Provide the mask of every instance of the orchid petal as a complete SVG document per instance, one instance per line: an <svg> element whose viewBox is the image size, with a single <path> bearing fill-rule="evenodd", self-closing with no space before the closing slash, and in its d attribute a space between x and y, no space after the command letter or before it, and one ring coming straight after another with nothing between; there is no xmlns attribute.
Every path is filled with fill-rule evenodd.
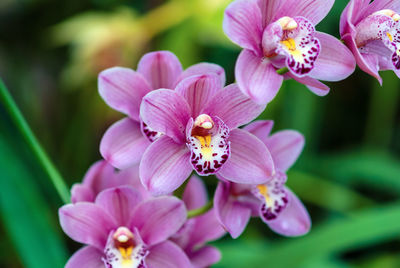
<svg viewBox="0 0 400 268"><path fill-rule="evenodd" d="M151 246L164 241L179 230L186 220L186 210L183 202L175 197L165 196L167 197L160 197L144 201L135 207L132 216L131 227L137 228L141 237L146 244Z"/></svg>
<svg viewBox="0 0 400 268"><path fill-rule="evenodd" d="M98 79L98 86L100 95L110 107L127 115L138 122L139 119L139 110L142 98L152 89L142 75L128 68L114 67L100 73Z"/></svg>
<svg viewBox="0 0 400 268"><path fill-rule="evenodd" d="M202 215L196 217L193 229L194 231L190 237L190 245L195 248L198 246L203 244L207 242L216 240L223 236L226 232L221 225L217 219L215 209L211 209L206 213Z"/></svg>
<svg viewBox="0 0 400 268"><path fill-rule="evenodd" d="M251 216L251 209L244 206L239 202L230 198L230 192L231 182L220 182L217 187L214 197L214 207L217 219L222 225L230 234L233 238L237 238L244 230Z"/></svg>
<svg viewBox="0 0 400 268"><path fill-rule="evenodd" d="M190 210L197 209L203 206L207 203L207 199L208 199L206 187L201 179L194 175L189 179L189 180L184 191L182 198L182 200L185 204L187 209Z"/></svg>
<svg viewBox="0 0 400 268"><path fill-rule="evenodd" d="M71 193L71 201L72 203L81 202L85 202L83 201L89 202L93 202L95 198L95 195L92 190L88 186L79 184L75 184L72 186Z"/></svg>
<svg viewBox="0 0 400 268"><path fill-rule="evenodd" d="M274 124L275 123L271 120L258 120L254 122L253 122L245 127L243 129L249 132L255 136L259 139L265 144L270 134Z"/></svg>
<svg viewBox="0 0 400 268"><path fill-rule="evenodd" d="M272 220L266 222L271 229L275 232L285 236L300 236L306 234L310 230L311 224L311 220L309 215L306 209L302 203L295 194L285 187L285 189L289 195L289 201L288 205L279 215L276 219Z"/></svg>
<svg viewBox="0 0 400 268"><path fill-rule="evenodd" d="M226 8L224 16L223 25L223 29L226 35L235 43L243 48L251 50L255 53L259 53L261 50L260 46L261 42L262 32L262 18L261 11L258 6L256 1L252 0L238 0L233 2Z"/></svg>
<svg viewBox="0 0 400 268"><path fill-rule="evenodd" d="M180 82L176 87L175 91L181 95L186 100L190 107L192 112L191 117L195 118L199 115L201 110L205 105L206 103L210 101L215 94L221 89L220 83L220 79L217 75L213 74L208 74L206 75L198 75L189 77Z"/></svg>
<svg viewBox="0 0 400 268"><path fill-rule="evenodd" d="M398 13L400 13L400 2L397 0L381 0L377 1L374 1L368 5L368 7L364 10L363 15L363 16L367 16L373 13L381 10L386 9L392 10Z"/></svg>
<svg viewBox="0 0 400 268"><path fill-rule="evenodd" d="M143 75L149 82L153 90L163 88L173 89L178 78L182 72L182 68L181 64L176 56L172 53L168 51L157 51L148 53L143 56L138 64L137 71Z"/></svg>
<svg viewBox="0 0 400 268"><path fill-rule="evenodd" d="M216 64L204 62L203 62L191 66L185 70L183 71L178 80L179 81L181 81L186 78L195 75L211 74L209 73L215 74L220 78L221 86L222 87L224 86L226 81L225 70L220 66Z"/></svg>
<svg viewBox="0 0 400 268"><path fill-rule="evenodd" d="M268 59L257 56L249 50L244 49L240 54L237 61L235 69L235 73L238 85L244 94L250 97L254 101L259 104L265 104L271 101L277 93L283 81L283 76L276 73L276 70Z"/></svg>
<svg viewBox="0 0 400 268"><path fill-rule="evenodd" d="M220 261L221 257L221 252L216 248L212 246L205 246L201 248L192 253L190 259L192 264L194 268L199 268L210 267L214 264Z"/></svg>
<svg viewBox="0 0 400 268"><path fill-rule="evenodd" d="M80 249L71 256L73 257L70 258L65 266L65 268L75 268L79 267L98 268L104 268L104 263L102 260L103 256L103 252L95 248L90 246L87 246Z"/></svg>
<svg viewBox="0 0 400 268"><path fill-rule="evenodd" d="M248 184L259 184L264 183L269 180L274 171L274 165L270 153L264 143L257 138L255 136L244 130L236 129L231 131L229 140L231 141L231 157L225 164L218 174L233 182Z"/></svg>
<svg viewBox="0 0 400 268"><path fill-rule="evenodd" d="M150 144L146 137L144 137L141 131L139 123L129 118L123 118L112 125L105 133L100 144L100 154L112 165L120 169L124 169L139 162L145 150Z"/></svg>
<svg viewBox="0 0 400 268"><path fill-rule="evenodd" d="M240 91L239 87L235 84L231 84L216 93L212 99L201 112L202 114L206 114L220 118L230 129L234 129L251 121L257 117L265 109L265 105L259 105L255 103L249 98Z"/></svg>
<svg viewBox="0 0 400 268"><path fill-rule="evenodd" d="M330 89L328 86L317 80L308 76L300 77L291 74L291 73L287 75L292 78L298 82L303 84L312 92L318 96L323 96L327 95L330 91Z"/></svg>
<svg viewBox="0 0 400 268"><path fill-rule="evenodd" d="M185 131L186 125L190 117L190 107L183 97L173 90L165 89L158 89L147 94L143 99L140 110L141 118L152 130L163 133L172 138L177 142L185 142Z"/></svg>
<svg viewBox="0 0 400 268"><path fill-rule="evenodd" d="M80 202L82 203L71 204L65 205L59 209L59 215L61 227L68 236L75 240L75 241L93 246L101 250L103 250L105 246L109 232L117 225L116 221L100 207L92 203Z"/></svg>
<svg viewBox="0 0 400 268"><path fill-rule="evenodd" d="M139 172L143 185L154 195L159 195L168 194L177 189L185 180L190 175L192 168L189 162L190 153L185 144L177 144L170 138L166 136L163 136L149 146L149 147L144 154L141 163Z"/></svg>
<svg viewBox="0 0 400 268"><path fill-rule="evenodd" d="M179 246L170 241L166 241L152 247L151 246L150 254L146 258L146 264L148 268L178 268L176 267L183 268L192 268L190 261L187 256Z"/></svg>

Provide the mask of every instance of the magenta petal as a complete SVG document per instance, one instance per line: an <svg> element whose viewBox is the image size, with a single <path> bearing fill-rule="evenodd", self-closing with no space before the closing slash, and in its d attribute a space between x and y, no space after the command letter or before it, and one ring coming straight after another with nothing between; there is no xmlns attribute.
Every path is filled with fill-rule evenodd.
<svg viewBox="0 0 400 268"><path fill-rule="evenodd" d="M237 238L244 230L251 216L251 209L248 208L240 204L240 202L230 197L230 182L220 182L217 187L214 197L214 207L217 219L222 225L230 234L233 238Z"/></svg>
<svg viewBox="0 0 400 268"><path fill-rule="evenodd" d="M400 2L397 0L381 0L377 1L374 1L368 5L368 7L364 10L363 15L364 16L366 16L378 11L385 9L389 9L394 11L398 13L400 12Z"/></svg>
<svg viewBox="0 0 400 268"><path fill-rule="evenodd" d="M190 268L192 267L190 261L187 256L179 246L170 241L166 241L150 248L150 254L146 258L146 264L148 268Z"/></svg>
<svg viewBox="0 0 400 268"><path fill-rule="evenodd" d="M220 66L216 64L203 62L191 66L185 70L183 71L178 80L179 81L181 81L186 78L190 76L196 75L211 74L209 73L215 74L220 78L221 86L222 87L224 86L226 81L225 70Z"/></svg>
<svg viewBox="0 0 400 268"><path fill-rule="evenodd" d="M154 195L159 195L168 194L177 189L188 177L192 171L192 167L189 161L190 153L185 144L176 144L171 138L164 136L151 144L143 156L140 166L139 172L143 185Z"/></svg>
<svg viewBox="0 0 400 268"><path fill-rule="evenodd" d="M76 241L93 246L103 251L109 233L117 224L113 218L100 207L92 203L81 202L80 203L65 205L59 209L59 215L61 227L67 235Z"/></svg>
<svg viewBox="0 0 400 268"><path fill-rule="evenodd" d="M100 73L98 79L98 86L100 95L109 106L116 110L126 114L134 120L139 121L139 110L142 98L144 96L152 89L150 87L142 75L128 68L114 67Z"/></svg>
<svg viewBox="0 0 400 268"><path fill-rule="evenodd" d="M316 25L328 14L334 4L335 0L287 0L283 1L280 1L281 3L280 7L278 8L274 17L274 21L284 16L294 17L297 16L301 16L307 19ZM263 1L270 1L268 0L260 0Z"/></svg>
<svg viewBox="0 0 400 268"><path fill-rule="evenodd" d="M330 91L330 89L328 86L317 80L308 76L300 77L295 76L290 73L288 73L288 76L292 78L298 82L304 84L310 91L319 96L323 96L327 95Z"/></svg>
<svg viewBox="0 0 400 268"><path fill-rule="evenodd" d="M276 219L270 221L266 221L269 227L275 232L282 235L287 236L300 236L306 234L310 230L311 226L311 220L309 215L306 209L302 203L295 194L285 187L289 195L289 203L287 207L282 211Z"/></svg>
<svg viewBox="0 0 400 268"><path fill-rule="evenodd" d="M220 252L217 248L210 246L205 246L192 253L190 258L192 265L196 268L200 268L209 267L216 263L220 261L221 257L221 253Z"/></svg>
<svg viewBox="0 0 400 268"><path fill-rule="evenodd" d="M259 139L265 144L270 134L274 124L275 123L271 120L258 120L254 122L253 122L245 127L243 129L249 132L254 135Z"/></svg>
<svg viewBox="0 0 400 268"><path fill-rule="evenodd" d="M321 32L316 32L316 36L320 42L322 49L315 63L314 69L310 72L309 76L320 80L329 81L337 81L342 80L346 78L354 72L355 68L355 60L350 50L343 44L339 40L332 36Z"/></svg>
<svg viewBox="0 0 400 268"><path fill-rule="evenodd" d="M277 93L283 81L283 76L277 74L275 69L269 60L263 58L255 55L254 53L249 50L244 49L239 56L235 68L235 73L238 85L244 94L250 97L254 101L259 104L265 104L271 101Z"/></svg>
<svg viewBox="0 0 400 268"><path fill-rule="evenodd" d="M104 263L102 260L103 256L103 252L95 248L90 246L87 246L80 249L71 256L73 257L70 258L65 266L65 268L77 268L81 267L94 268L104 268Z"/></svg>
<svg viewBox="0 0 400 268"><path fill-rule="evenodd" d="M211 209L206 213L202 215L196 217L193 230L194 230L190 237L190 245L195 248L198 246L203 244L209 241L214 241L222 236L227 232L223 228L216 216L215 209Z"/></svg>
<svg viewBox="0 0 400 268"><path fill-rule="evenodd" d="M124 169L139 162L145 150L150 144L146 137L144 137L141 131L139 123L129 118L124 118L113 124L105 133L100 144L100 154L112 165L120 169Z"/></svg>
<svg viewBox="0 0 400 268"><path fill-rule="evenodd" d="M167 89L160 89L151 92L144 97L141 106L140 112L142 120L153 130L163 133L172 138L177 142L185 142L185 133L186 125L190 117L191 113L190 107L183 97L175 91Z"/></svg>
<svg viewBox="0 0 400 268"><path fill-rule="evenodd" d="M246 124L254 119L265 109L265 105L258 105L245 95L241 91L236 84L231 84L216 93L212 99L201 112L202 113L218 117L231 129L233 129L239 126Z"/></svg>
<svg viewBox="0 0 400 268"><path fill-rule="evenodd" d="M128 186L119 187L107 189L101 192L97 197L95 203L102 208L107 212L115 219L119 226L127 226L130 222L133 209L140 203L142 199L139 192Z"/></svg>
<svg viewBox="0 0 400 268"><path fill-rule="evenodd" d="M297 131L291 130L284 130L275 133L267 139L266 145L270 152L272 156L275 166L275 168L283 172L285 172L292 166L299 156L302 151L304 147L305 140L303 135Z"/></svg>
<svg viewBox="0 0 400 268"><path fill-rule="evenodd" d="M151 85L152 89L156 89L163 88L173 89L178 78L182 72L182 68L181 64L176 56L172 53L168 51L157 51L148 53L143 56L138 64L137 71L143 75Z"/></svg>
<svg viewBox="0 0 400 268"><path fill-rule="evenodd" d="M205 75L201 75L191 76L185 79L179 83L176 87L175 91L181 95L186 100L190 107L192 112L191 117L195 118L199 115L201 110L207 102L209 102L216 92L221 89L220 79L217 75L213 74L209 74Z"/></svg>
<svg viewBox="0 0 400 268"><path fill-rule="evenodd" d="M260 43L261 45L262 31L263 31L262 24L261 10L259 8L256 1L238 0L233 2L226 8L223 23L223 29L226 35L235 43L243 48L251 50L256 53L259 53L261 50Z"/></svg>
<svg viewBox="0 0 400 268"><path fill-rule="evenodd" d="M246 131L240 129L236 129L232 131L231 130L229 139L231 143L231 155L229 159L225 164L218 174L233 182L248 184L259 184L264 183L269 180L274 171L274 166L272 158L265 144L253 135Z"/></svg>
<svg viewBox="0 0 400 268"><path fill-rule="evenodd" d="M168 196L162 197L155 198L142 202L134 209L131 221L131 228L137 228L141 237L146 244L151 246L164 241L177 232L184 223L186 219L186 211L184 203L176 197Z"/></svg>
<svg viewBox="0 0 400 268"><path fill-rule="evenodd" d="M194 175L189 179L189 180L184 191L182 198L182 200L185 204L187 209L190 210L197 209L203 206L207 203L207 199L208 200L206 187L201 179Z"/></svg>
<svg viewBox="0 0 400 268"><path fill-rule="evenodd" d="M258 3L262 14L263 28L265 29L266 26L272 22L273 22L273 19L277 12L278 8L279 8L282 1L280 0L269 0L267 1L263 0L259 0Z"/></svg>
<svg viewBox="0 0 400 268"><path fill-rule="evenodd" d="M72 186L71 193L71 202L74 203L78 202L82 202L87 201L85 202L90 202L94 201L95 197L95 195L93 191L88 186L79 184L75 184Z"/></svg>

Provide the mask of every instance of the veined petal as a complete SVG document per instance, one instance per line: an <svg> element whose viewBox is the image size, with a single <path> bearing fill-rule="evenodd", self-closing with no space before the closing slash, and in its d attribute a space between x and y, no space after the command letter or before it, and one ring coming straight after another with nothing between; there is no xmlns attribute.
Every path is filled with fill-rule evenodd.
<svg viewBox="0 0 400 268"><path fill-rule="evenodd" d="M265 105L260 105L254 102L248 97L244 95L236 84L232 84L220 90L219 90L207 104L201 112L203 114L207 114L211 116L219 117L230 129L234 129L251 121L257 117L265 109Z"/></svg>
<svg viewBox="0 0 400 268"><path fill-rule="evenodd" d="M61 227L67 235L76 241L96 247L100 250L104 249L107 240L108 234L117 224L113 218L100 207L92 203L81 202L79 203L65 205L59 209L59 215Z"/></svg>
<svg viewBox="0 0 400 268"><path fill-rule="evenodd" d="M139 119L139 110L142 98L152 89L142 75L128 68L114 67L100 73L98 79L98 86L100 95L110 107L127 115L138 122Z"/></svg>
<svg viewBox="0 0 400 268"><path fill-rule="evenodd" d="M137 206L134 209L131 221L131 228L137 228L143 241L149 246L157 244L164 241L179 230L186 220L186 211L184 203L176 197L168 196L164 197L160 197L144 201Z"/></svg>
<svg viewBox="0 0 400 268"><path fill-rule="evenodd" d="M226 8L224 16L223 25L223 29L225 33L233 42L242 47L250 50L257 54L260 52L260 47L262 35L262 18L261 11L258 6L256 0L238 0L233 2Z"/></svg>
<svg viewBox="0 0 400 268"><path fill-rule="evenodd" d="M222 225L230 234L233 238L237 238L244 230L251 216L251 210L233 198L230 197L230 192L231 182L219 182L214 197L214 207L217 219Z"/></svg>
<svg viewBox="0 0 400 268"><path fill-rule="evenodd" d="M195 268L199 268L210 267L221 259L221 255L220 251L216 248L212 246L205 246L201 248L192 253L190 258L191 262L194 267Z"/></svg>
<svg viewBox="0 0 400 268"><path fill-rule="evenodd" d="M259 139L265 144L270 134L274 124L274 120L258 120L256 121L251 123L245 127L243 129L249 132L254 135Z"/></svg>
<svg viewBox="0 0 400 268"><path fill-rule="evenodd" d="M192 268L190 261L187 256L179 246L170 241L165 241L150 248L150 253L146 259L146 264L148 268L178 268L176 267L183 268Z"/></svg>
<svg viewBox="0 0 400 268"><path fill-rule="evenodd" d="M195 75L211 74L215 74L220 78L221 86L222 87L224 87L226 81L225 70L220 66L216 64L204 62L203 62L191 66L185 70L183 71L178 80L178 82L179 82L188 77Z"/></svg>
<svg viewBox="0 0 400 268"><path fill-rule="evenodd" d="M320 32L316 32L316 36L320 42L322 48L320 53L315 63L314 69L310 72L309 76L316 79L320 80L329 81L338 81L342 80L346 78L354 72L355 68L355 60L351 52L347 47L334 37L330 35Z"/></svg>
<svg viewBox="0 0 400 268"><path fill-rule="evenodd" d="M190 117L191 111L189 105L182 96L173 90L165 89L158 89L147 94L143 99L140 110L140 114L143 121L145 123L154 131L161 132L178 142L185 142L185 133L184 133L186 125Z"/></svg>
<svg viewBox="0 0 400 268"><path fill-rule="evenodd" d="M276 20L282 17L286 16L290 17L301 16L306 18L312 22L312 24L317 25L329 12L334 4L334 0L304 0L300 1L296 0L286 0L284 1L280 1L281 3L279 7L276 11L274 18ZM270 1L268 0L261 0L264 1Z"/></svg>
<svg viewBox="0 0 400 268"><path fill-rule="evenodd" d="M163 136L151 144L144 154L140 166L139 172L143 185L154 195L158 195L169 194L178 188L190 174L192 170L192 168L189 162L190 153L185 144L177 144L172 139L167 136Z"/></svg>
<svg viewBox="0 0 400 268"><path fill-rule="evenodd" d="M80 184L75 184L72 186L71 193L71 203L82 202L86 201L87 202L93 202L95 198L95 195L93 191L88 186Z"/></svg>
<svg viewBox="0 0 400 268"><path fill-rule="evenodd" d="M91 246L87 246L80 249L71 256L73 257L70 258L65 266L65 268L75 268L79 267L98 268L104 268L104 264L102 260L103 256L103 252Z"/></svg>
<svg viewBox="0 0 400 268"><path fill-rule="evenodd" d="M287 236L300 236L306 234L310 230L311 224L311 220L309 215L306 209L302 203L294 193L289 189L285 187L286 192L289 194L289 201L288 205L279 215L276 219L272 220L266 222L271 229L275 232L282 235Z"/></svg>
<svg viewBox="0 0 400 268"><path fill-rule="evenodd" d="M202 180L195 175L193 175L189 180L184 191L182 198L182 200L185 204L187 209L190 210L197 209L205 205L206 204L208 199L207 192L206 188Z"/></svg>
<svg viewBox="0 0 400 268"><path fill-rule="evenodd" d="M368 5L368 6L363 13L364 17L366 15L368 15L381 10L386 9L392 10L398 13L400 13L400 2L396 0L381 0L379 1L374 1ZM366 2L370 3L367 1L366 1Z"/></svg>
<svg viewBox="0 0 400 268"><path fill-rule="evenodd" d="M215 209L213 208L206 213L195 218L195 222L193 227L193 231L190 237L190 247L197 248L201 245L205 244L207 242L216 240L223 236L226 232L221 225L217 219Z"/></svg>
<svg viewBox="0 0 400 268"><path fill-rule="evenodd" d="M278 10L282 1L280 0L258 0L258 4L260 8L262 15L262 19L263 25L262 23L263 28L264 28L273 21L274 18L277 13Z"/></svg>
<svg viewBox="0 0 400 268"><path fill-rule="evenodd" d="M184 97L190 108L192 112L191 117L196 118L200 113L203 108L213 97L221 88L220 83L220 79L217 75L213 74L204 74L202 75L191 76L181 81L176 87L175 91Z"/></svg>
<svg viewBox="0 0 400 268"><path fill-rule="evenodd" d="M156 89L163 88L173 89L175 85L178 78L182 72L182 68L181 64L176 56L172 53L168 51L157 51L148 53L143 56L138 64L137 71L143 75L151 85L152 89Z"/></svg>
<svg viewBox="0 0 400 268"><path fill-rule="evenodd" d="M269 60L256 55L252 51L244 49L239 56L235 68L235 74L238 85L241 91L255 102L261 105L270 102L276 95L283 81L283 76L277 74L275 69Z"/></svg>
<svg viewBox="0 0 400 268"><path fill-rule="evenodd" d="M382 40L393 25L394 21L391 17L384 15L370 15L357 24L355 29L357 33L355 37L355 41L358 47L362 47L368 42L372 40Z"/></svg>
<svg viewBox="0 0 400 268"><path fill-rule="evenodd" d="M274 171L274 165L270 153L264 143L257 138L255 136L244 130L236 129L231 132L229 139L231 143L231 157L225 164L218 174L233 182L248 184L257 184L264 183L269 180Z"/></svg>
<svg viewBox="0 0 400 268"><path fill-rule="evenodd" d="M101 192L97 197L95 203L101 207L113 217L117 222L119 226L128 226L131 220L132 211L142 200L141 194L130 186L122 186L119 187L107 189Z"/></svg>
<svg viewBox="0 0 400 268"><path fill-rule="evenodd" d="M105 133L100 144L100 154L112 165L120 169L125 169L139 162L144 152L151 143L142 134L139 123L129 118L123 118L112 125Z"/></svg>
<svg viewBox="0 0 400 268"><path fill-rule="evenodd" d="M323 96L327 95L330 91L330 88L326 85L319 81L309 76L299 77L290 73L288 73L288 77L290 77L297 81L298 82L304 84L310 91L319 96Z"/></svg>

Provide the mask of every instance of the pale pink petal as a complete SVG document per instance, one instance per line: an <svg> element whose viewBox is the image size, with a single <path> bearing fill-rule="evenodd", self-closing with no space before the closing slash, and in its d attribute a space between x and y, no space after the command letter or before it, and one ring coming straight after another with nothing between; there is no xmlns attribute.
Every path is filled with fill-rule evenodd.
<svg viewBox="0 0 400 268"><path fill-rule="evenodd" d="M375 12L385 9L389 9L395 11L396 13L400 13L400 2L397 0L381 0L377 1L374 1L368 5L368 6L364 11L362 14L363 16L367 16Z"/></svg>
<svg viewBox="0 0 400 268"><path fill-rule="evenodd" d="M144 96L152 89L142 75L128 68L114 67L100 73L98 79L98 86L100 95L109 106L116 110L126 114L134 120L139 121L139 110L142 98Z"/></svg>
<svg viewBox="0 0 400 268"><path fill-rule="evenodd" d="M92 203L81 202L79 203L65 205L59 209L59 214L60 224L65 233L75 241L93 246L101 250L103 250L105 246L109 232L117 225L116 221L100 207Z"/></svg>
<svg viewBox="0 0 400 268"><path fill-rule="evenodd" d="M150 144L146 137L144 137L141 131L139 123L129 118L124 118L112 125L105 133L100 144L100 153L110 164L119 169L124 169L139 162L145 150Z"/></svg>
<svg viewBox="0 0 400 268"><path fill-rule="evenodd" d="M95 195L93 191L88 186L80 184L75 184L72 186L71 193L71 201L72 203L81 202L85 202L83 201L89 202L93 202L95 198Z"/></svg>
<svg viewBox="0 0 400 268"><path fill-rule="evenodd" d="M220 66L216 64L204 62L203 62L191 66L185 70L183 71L178 80L178 82L179 82L186 78L190 76L197 75L208 74L210 73L215 74L220 78L221 86L222 87L224 86L226 81L225 70Z"/></svg>
<svg viewBox="0 0 400 268"><path fill-rule="evenodd" d="M297 131L291 130L284 130L275 133L267 139L266 145L270 152L272 156L275 166L275 168L285 173L294 163L297 159L301 153L303 149L305 141L303 135Z"/></svg>
<svg viewBox="0 0 400 268"><path fill-rule="evenodd" d="M189 180L184 191L182 198L182 200L185 204L187 209L190 210L197 209L203 206L207 203L208 198L207 194L207 190L205 186L203 181L199 178L197 176L193 175Z"/></svg>
<svg viewBox="0 0 400 268"><path fill-rule="evenodd" d="M185 222L186 218L186 211L184 203L176 197L168 196L150 199L143 202L136 206L133 212L130 226L133 228L137 228L141 237L146 244L151 246L164 241L177 232Z"/></svg>
<svg viewBox="0 0 400 268"><path fill-rule="evenodd" d="M274 124L275 123L271 120L258 120L256 121L251 123L245 127L243 129L249 132L254 135L259 139L265 144L270 134Z"/></svg>
<svg viewBox="0 0 400 268"><path fill-rule="evenodd" d="M194 267L195 268L199 268L210 267L214 264L220 261L221 257L221 253L217 248L210 246L205 246L201 248L192 253L190 257L191 262Z"/></svg>
<svg viewBox="0 0 400 268"><path fill-rule="evenodd" d="M193 229L195 231L190 235L190 240L189 247L196 248L196 246L202 245L207 242L216 240L223 236L226 232L218 220L216 214L215 209L211 209L206 213L202 215L196 217Z"/></svg>
<svg viewBox="0 0 400 268"><path fill-rule="evenodd" d="M355 69L356 62L350 50L343 44L339 40L332 36L321 32L316 32L316 36L320 42L321 46L321 51L315 63L314 69L310 72L309 76L316 79L327 81L339 81L344 79L351 75Z"/></svg>
<svg viewBox="0 0 400 268"><path fill-rule="evenodd" d="M201 75L191 76L181 81L176 87L175 91L181 95L185 99L192 111L191 116L195 119L200 113L201 109L203 109L206 103L208 103L213 97L221 88L220 79L217 75L213 74L205 74Z"/></svg>
<svg viewBox="0 0 400 268"><path fill-rule="evenodd" d="M178 78L182 72L182 68L181 64L176 56L172 53L168 51L157 51L148 53L143 56L138 64L137 71L143 75L151 85L152 89L156 89L163 88L173 89Z"/></svg>
<svg viewBox="0 0 400 268"><path fill-rule="evenodd" d="M185 128L191 114L190 108L183 96L173 90L165 89L160 89L151 92L144 97L140 109L140 114L142 119L152 130L163 133L172 138L177 142L185 142Z"/></svg>
<svg viewBox="0 0 400 268"><path fill-rule="evenodd" d="M328 86L317 80L308 76L300 77L294 75L290 73L288 73L287 76L292 78L298 82L304 84L310 91L319 96L323 96L327 95L330 91L330 89Z"/></svg>
<svg viewBox="0 0 400 268"><path fill-rule="evenodd" d="M249 50L244 49L239 56L235 68L235 74L237 81L239 87L245 95L249 96L252 100L259 104L265 104L271 101L277 93L283 81L283 76L277 74L275 69L269 60L258 56Z"/></svg>
<svg viewBox="0 0 400 268"><path fill-rule="evenodd" d="M154 195L158 195L169 194L178 188L188 177L192 171L192 167L189 161L190 153L185 144L177 144L170 138L166 136L163 136L151 144L143 156L140 166L140 175L143 185Z"/></svg>
<svg viewBox="0 0 400 268"><path fill-rule="evenodd" d="M220 90L219 90L201 112L202 114L206 114L220 118L230 129L234 129L251 121L261 114L261 112L265 109L265 105L260 105L251 100L250 98L243 94L239 88L236 84L232 84Z"/></svg>
<svg viewBox="0 0 400 268"><path fill-rule="evenodd" d="M102 260L103 256L103 252L95 248L90 246L87 246L80 249L71 256L73 257L70 258L65 266L65 268L77 268L81 267L92 268L104 268L104 263Z"/></svg>
<svg viewBox="0 0 400 268"><path fill-rule="evenodd" d="M274 18L282 1L280 0L267 0L269 1L263 0L258 0L258 3L262 14L263 28L264 28L269 24L273 22L273 18Z"/></svg>
<svg viewBox="0 0 400 268"><path fill-rule="evenodd" d="M251 50L256 53L261 53L261 47L260 47L262 35L263 28L262 27L262 18L261 11L258 6L256 1L252 0L238 0L233 2L226 8L223 23L223 29L226 35L235 43L243 48Z"/></svg>
<svg viewBox="0 0 400 268"><path fill-rule="evenodd" d="M135 190L130 186L122 186L119 187L107 189L101 192L97 197L95 203L101 207L115 219L119 226L128 226L131 220L132 210L143 200L139 192Z"/></svg>
<svg viewBox="0 0 400 268"><path fill-rule="evenodd" d="M234 199L234 197L230 198L230 182L220 182L217 187L214 197L214 207L217 219L222 225L230 234L233 238L237 238L244 230L251 216L251 209L250 209L243 205L237 200Z"/></svg>
<svg viewBox="0 0 400 268"><path fill-rule="evenodd" d="M154 246L150 250L150 254L146 258L146 264L148 268L191 268L192 266L187 256L179 246L170 241L166 241Z"/></svg>
<svg viewBox="0 0 400 268"><path fill-rule="evenodd" d="M248 184L259 184L264 183L269 180L274 171L274 164L270 153L264 143L253 135L246 131L240 129L236 129L231 131L229 139L231 143L231 156L225 164L218 174L233 182Z"/></svg>
<svg viewBox="0 0 400 268"><path fill-rule="evenodd" d="M287 236L300 236L306 234L310 230L311 226L311 220L309 215L306 209L302 203L295 194L285 187L285 188L289 194L289 201L288 205L279 215L276 219L272 220L266 222L271 229L275 232L282 235Z"/></svg>

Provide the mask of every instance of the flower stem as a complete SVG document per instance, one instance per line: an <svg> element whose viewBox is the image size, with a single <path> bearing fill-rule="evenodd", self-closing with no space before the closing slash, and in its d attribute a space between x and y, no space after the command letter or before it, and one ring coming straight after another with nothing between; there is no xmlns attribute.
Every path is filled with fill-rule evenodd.
<svg viewBox="0 0 400 268"><path fill-rule="evenodd" d="M209 211L213 206L213 200L210 200L207 204L202 207L197 209L191 210L188 211L187 216L188 219L191 218L202 215L203 214Z"/></svg>
<svg viewBox="0 0 400 268"><path fill-rule="evenodd" d="M64 203L68 203L70 199L68 189L62 177L43 149L33 133L15 102L1 79L0 80L0 100L11 117L13 121L25 139L28 144L41 165L47 173L49 177L56 189L61 198Z"/></svg>
<svg viewBox="0 0 400 268"><path fill-rule="evenodd" d="M283 67L283 68L277 70L276 73L282 75L288 72L289 71L287 67Z"/></svg>

